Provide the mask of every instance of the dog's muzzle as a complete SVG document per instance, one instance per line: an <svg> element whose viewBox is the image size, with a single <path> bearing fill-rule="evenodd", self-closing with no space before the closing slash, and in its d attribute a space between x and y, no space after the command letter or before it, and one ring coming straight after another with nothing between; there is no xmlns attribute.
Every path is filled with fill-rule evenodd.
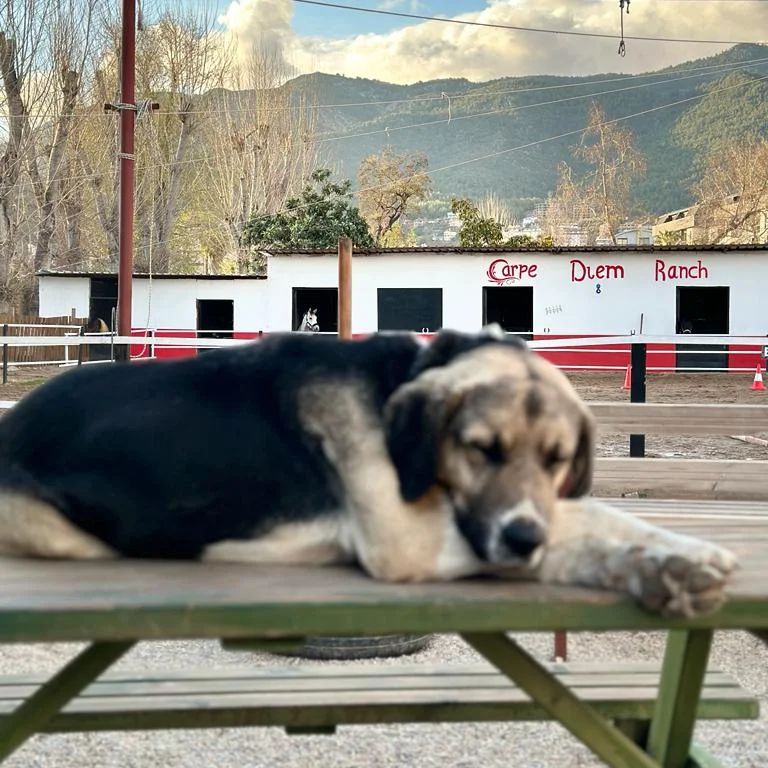
<svg viewBox="0 0 768 768"><path fill-rule="evenodd" d="M503 567L532 567L537 564L543 552L547 537L546 527L535 513L530 502L524 502L515 508L494 516L483 519L471 514L458 515L457 520L458 528L479 558L491 564Z"/></svg>
<svg viewBox="0 0 768 768"><path fill-rule="evenodd" d="M513 520L502 527L499 535L500 541L499 547L507 552L507 557L501 559L515 558L514 559L528 560L546 541L546 535L544 529L538 522L526 517Z"/></svg>

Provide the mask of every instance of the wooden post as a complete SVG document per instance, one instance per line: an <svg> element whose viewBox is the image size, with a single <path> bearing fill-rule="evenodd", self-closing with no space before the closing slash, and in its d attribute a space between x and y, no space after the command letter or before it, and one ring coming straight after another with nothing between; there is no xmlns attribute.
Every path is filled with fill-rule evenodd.
<svg viewBox="0 0 768 768"><path fill-rule="evenodd" d="M9 348L8 344L3 344L2 365L2 384L8 384L8 366ZM3 336L7 337L9 334L9 324L3 324Z"/></svg>
<svg viewBox="0 0 768 768"><path fill-rule="evenodd" d="M352 332L351 314L352 306L351 288L352 254L352 240L347 237L341 237L338 242L338 261L339 265L338 288L338 336L342 339L352 339Z"/></svg>

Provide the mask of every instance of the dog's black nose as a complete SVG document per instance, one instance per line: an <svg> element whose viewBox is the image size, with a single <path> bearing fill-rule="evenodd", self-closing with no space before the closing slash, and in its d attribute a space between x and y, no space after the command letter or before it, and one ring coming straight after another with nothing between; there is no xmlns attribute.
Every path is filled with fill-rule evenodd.
<svg viewBox="0 0 768 768"><path fill-rule="evenodd" d="M522 558L527 558L539 547L545 542L545 533L541 525L531 519L517 519L505 525L501 532L501 537L504 544L512 554Z"/></svg>

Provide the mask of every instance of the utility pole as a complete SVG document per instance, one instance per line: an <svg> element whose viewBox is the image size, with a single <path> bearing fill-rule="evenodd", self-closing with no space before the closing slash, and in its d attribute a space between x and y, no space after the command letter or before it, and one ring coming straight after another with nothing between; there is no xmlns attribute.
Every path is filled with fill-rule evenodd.
<svg viewBox="0 0 768 768"><path fill-rule="evenodd" d="M119 230L118 307L117 332L121 336L130 336L132 325L132 306L133 238L134 214L134 178L135 164L134 145L136 110L135 91L136 0L122 0L122 15L120 69L121 93L119 109L120 115L120 150L118 155L120 163ZM130 346L121 347L118 354L119 359L129 359Z"/></svg>
<svg viewBox="0 0 768 768"><path fill-rule="evenodd" d="M346 236L338 239L338 266L339 270L338 283L338 338L343 339L352 339L352 325L351 321L352 301L351 283L352 279L352 240Z"/></svg>

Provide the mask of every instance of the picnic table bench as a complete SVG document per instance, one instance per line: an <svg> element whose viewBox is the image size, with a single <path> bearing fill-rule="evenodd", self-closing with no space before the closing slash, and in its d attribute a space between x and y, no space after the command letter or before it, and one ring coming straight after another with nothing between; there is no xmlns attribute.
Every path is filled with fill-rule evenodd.
<svg viewBox="0 0 768 768"><path fill-rule="evenodd" d="M478 579L444 584L396 585L377 583L352 568L314 568L154 562L49 562L0 560L0 643L86 641L88 646L54 676L9 676L0 678L0 762L35 733L182 728L282 726L292 733L328 733L338 726L375 723L558 720L607 764L616 768L711 768L720 764L691 742L696 719L749 719L758 717L758 701L727 674L706 668L714 631L742 628L768 638L768 493L758 500L613 499L614 503L657 524L724 544L738 554L741 566L729 586L727 603L715 614L693 620L671 620L649 614L621 595L582 589ZM216 637L229 650L284 650L299 646L306 636L394 633L457 633L487 661L484 665L420 665L375 666L359 663L316 667L276 666L166 673L112 673L107 670L138 641ZM541 663L520 647L507 632L608 631L616 630L667 630L668 640L664 663ZM623 404L595 405L601 429L651 432L670 428L663 418L634 421L638 409L679 419L681 410ZM767 430L768 408L761 406L705 406L729 432ZM712 433L713 426L696 408L674 426L676 433ZM651 472L643 479L643 492L654 493ZM627 459L634 467L664 459ZM735 430L735 409L745 421ZM759 494L759 472L752 493ZM687 486L700 496L702 486Z"/></svg>

